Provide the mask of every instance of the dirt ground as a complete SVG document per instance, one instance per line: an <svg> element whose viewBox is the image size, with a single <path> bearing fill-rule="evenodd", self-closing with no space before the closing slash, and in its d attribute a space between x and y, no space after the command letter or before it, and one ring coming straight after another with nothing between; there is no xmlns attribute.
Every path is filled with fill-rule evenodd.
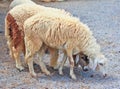
<svg viewBox="0 0 120 89"><path fill-rule="evenodd" d="M38 79L32 78L29 74L28 69L27 67L24 71L20 72L15 68L15 64L14 60L10 58L9 54L9 51L7 47L6 42L4 35L4 20L6 12L7 12L8 6L10 2L1 2L0 0L0 89L120 89L120 38L120 0L70 0L63 2L59 2L45 3L37 2L38 4L42 4L42 5L60 8L64 9L70 12L75 16L80 17L81 21L85 23L90 27L94 34L98 42L101 46L102 51L110 61L109 64L108 73L108 77L106 78L102 78L100 73L91 71L85 72L84 73L81 69L75 68L75 73L77 77L77 80L75 81L69 78L69 67L68 62L64 68L64 75L60 76L57 71L53 71L48 65L48 69L49 69L51 73L51 76L47 76L42 73L40 69L37 65L33 66L35 67L35 71L41 75ZM48 64L49 64L49 55L46 54L44 57L44 61ZM89 76L93 73L96 75L93 78ZM60 61L62 57L62 54L59 59ZM23 59L22 55L21 58Z"/></svg>

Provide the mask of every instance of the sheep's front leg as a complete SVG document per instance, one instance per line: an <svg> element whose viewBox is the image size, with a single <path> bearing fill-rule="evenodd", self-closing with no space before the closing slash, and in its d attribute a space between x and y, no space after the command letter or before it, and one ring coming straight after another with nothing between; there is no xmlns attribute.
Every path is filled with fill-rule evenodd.
<svg viewBox="0 0 120 89"><path fill-rule="evenodd" d="M39 60L38 59L39 66L41 67L42 73L43 71L46 75L50 75L50 73L47 69L45 64L44 63L42 59L42 57L44 53L44 49L43 49L38 52L39 56L38 54Z"/></svg>
<svg viewBox="0 0 120 89"><path fill-rule="evenodd" d="M57 49L49 48L50 54L51 55L50 62L50 66L54 68L54 69L58 69L59 66L57 65L58 55L58 50Z"/></svg>
<svg viewBox="0 0 120 89"><path fill-rule="evenodd" d="M25 59L28 65L30 74L34 77L37 77L37 75L34 71L33 64L33 59L31 55L30 57L26 57L26 59Z"/></svg>
<svg viewBox="0 0 120 89"><path fill-rule="evenodd" d="M74 73L74 62L72 54L72 50L67 50L67 54L70 64L70 75L72 79L76 80L76 77Z"/></svg>
<svg viewBox="0 0 120 89"><path fill-rule="evenodd" d="M67 57L65 53L64 54L63 59L61 64L60 65L59 70L59 74L62 75L63 75L63 70L62 72L63 68L63 67L67 59Z"/></svg>

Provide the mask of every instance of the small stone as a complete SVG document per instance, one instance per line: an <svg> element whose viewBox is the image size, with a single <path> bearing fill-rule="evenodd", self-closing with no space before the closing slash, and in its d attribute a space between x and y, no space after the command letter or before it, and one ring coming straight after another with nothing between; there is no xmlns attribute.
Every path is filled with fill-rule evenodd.
<svg viewBox="0 0 120 89"><path fill-rule="evenodd" d="M89 76L92 77L94 77L94 75Z"/></svg>
<svg viewBox="0 0 120 89"><path fill-rule="evenodd" d="M105 77L103 78L107 77L107 75L106 73L103 77Z"/></svg>

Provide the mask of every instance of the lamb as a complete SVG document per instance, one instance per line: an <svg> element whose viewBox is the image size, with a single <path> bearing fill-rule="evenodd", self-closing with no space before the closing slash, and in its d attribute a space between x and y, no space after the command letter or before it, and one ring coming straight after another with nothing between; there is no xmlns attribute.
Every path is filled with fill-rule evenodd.
<svg viewBox="0 0 120 89"><path fill-rule="evenodd" d="M30 74L33 76L36 76L36 73L34 72L33 65L33 61L32 57L37 53L39 54L39 61L40 59L42 64L43 63L42 60L42 46L45 44L50 47L53 48L59 49L60 50L64 50L69 60L70 64L70 75L72 79L76 79L76 77L73 70L74 66L74 61L72 55L75 54L82 52L83 53L88 56L89 60L90 60L89 67L93 69L94 70L96 70L97 67L99 67L99 71L101 71L105 77L106 73L106 70L107 60L100 50L100 47L96 41L96 40L92 34L92 33L88 27L86 25L79 21L79 19L75 17L63 15L61 14L57 14L49 12L45 12L45 13L38 14L31 17L25 21L24 26L24 32L25 36L24 38L25 42L26 50L25 60L29 67ZM35 41L36 40L38 41Z"/></svg>
<svg viewBox="0 0 120 89"><path fill-rule="evenodd" d="M8 46L10 50L10 53L11 57L15 59L16 63L16 68L20 69L18 70L23 70L24 68L21 63L20 59L19 58L21 52L23 52L25 55L25 51L24 38L23 40L24 36L23 24L25 20L34 15L37 13L46 11L55 12L61 14L65 14L67 17L67 15L69 16L71 15L63 10L61 10L53 8L48 7L40 6L36 4L35 6L35 4L31 4L27 3L28 4L23 4L15 7L8 12L5 19L5 38L6 36ZM56 67L57 65L57 61L58 55L55 49L53 49L49 48L49 49L51 52L51 65L52 67Z"/></svg>

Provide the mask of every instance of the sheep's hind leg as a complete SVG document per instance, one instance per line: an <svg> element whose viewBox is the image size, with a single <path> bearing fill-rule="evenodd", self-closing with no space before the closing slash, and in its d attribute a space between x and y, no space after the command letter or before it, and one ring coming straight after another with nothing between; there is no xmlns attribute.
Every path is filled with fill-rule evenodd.
<svg viewBox="0 0 120 89"><path fill-rule="evenodd" d="M42 58L43 55L45 50L42 48L40 48L42 49L38 51L39 56L38 54L39 60L38 59L39 66L41 67L42 73L43 71L46 75L50 75L50 73L47 69L46 66L43 61Z"/></svg>
<svg viewBox="0 0 120 89"><path fill-rule="evenodd" d="M12 42L8 40L7 43L9 50L9 54L13 60L14 58L15 60L13 53L13 51Z"/></svg>
<svg viewBox="0 0 120 89"><path fill-rule="evenodd" d="M13 47L13 54L16 64L16 68L21 71L24 70L24 66L23 68L21 61L20 60L20 50L16 49Z"/></svg>

